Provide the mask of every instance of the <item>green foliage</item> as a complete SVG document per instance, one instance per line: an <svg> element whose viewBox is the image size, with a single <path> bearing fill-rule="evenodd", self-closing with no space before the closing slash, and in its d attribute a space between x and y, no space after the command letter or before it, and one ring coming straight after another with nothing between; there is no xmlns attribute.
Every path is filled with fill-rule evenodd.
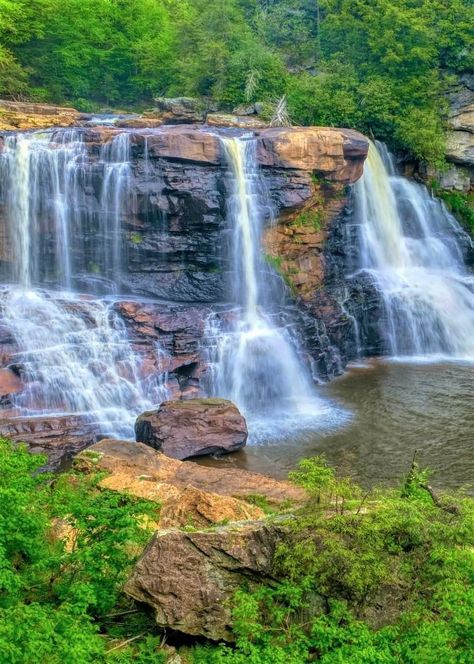
<svg viewBox="0 0 474 664"><path fill-rule="evenodd" d="M322 210L316 208L312 208L299 213L291 224L292 227L304 227L309 229L315 232L319 232L322 226L323 216Z"/></svg>
<svg viewBox="0 0 474 664"><path fill-rule="evenodd" d="M277 585L263 585L251 594L244 588L234 598L233 619L237 640L235 646L195 646L192 656L194 664L303 664L307 662L372 664L431 664L434 660L443 664L469 664L474 646L474 501L460 496L435 500L427 489L428 474L414 464L400 490L365 494L348 479L338 477L322 457L302 461L291 478L307 490L308 504L286 522L286 535L276 551L275 572L280 581ZM70 664L164 664L166 658L151 618L127 605L121 593L122 584L148 535L144 519L155 516L157 506L98 488L99 476L83 476L70 473L55 478L37 472L44 460L2 440L0 444L0 650L4 664ZM373 626L369 615L375 610L389 613L378 616L378 627ZM264 506L260 496L249 496L251 502Z"/></svg>
<svg viewBox="0 0 474 664"><path fill-rule="evenodd" d="M472 28L474 8L469 0L254 0L81 0L0 0L0 95L25 96L47 101L72 102L87 111L105 105L136 107L149 103L153 95L207 95L230 107L237 103L260 101L269 109L286 95L289 115L294 123L355 127L436 165L443 160L443 125L446 107L443 95L448 83L456 80L456 74L470 71L474 65Z"/></svg>
<svg viewBox="0 0 474 664"><path fill-rule="evenodd" d="M225 646L195 649L193 664L259 664L320 662L324 664L434 664L466 664L470 661L474 645L474 506L472 500L457 496L457 509L453 512L438 506L424 487L429 476L414 465L401 490L365 495L347 479L338 479L322 457L303 461L293 476L311 495L310 503L289 524L289 537L277 550L276 571L281 581L277 587L263 587L251 594L241 591L235 596L234 619L237 641L235 649ZM371 607L379 612L378 627L370 623Z"/></svg>
<svg viewBox="0 0 474 664"><path fill-rule="evenodd" d="M37 471L46 459L31 455L23 446L13 448L6 440L0 440L0 648L2 664L59 663L84 664L107 661L104 637L98 636L103 627L100 617L109 613L121 598L121 589L134 561L149 538L149 534L142 524L146 516L156 516L156 505L97 488L100 476L82 476L71 473L54 478ZM134 661L153 661L142 658ZM126 661L114 658L109 661Z"/></svg>
<svg viewBox="0 0 474 664"><path fill-rule="evenodd" d="M474 234L474 194L470 194L453 191L441 191L436 193L446 204L451 212Z"/></svg>
<svg viewBox="0 0 474 664"><path fill-rule="evenodd" d="M249 495L242 496L241 499L250 504L258 507L266 514L273 514L277 510L270 505L267 497L261 494L247 494Z"/></svg>

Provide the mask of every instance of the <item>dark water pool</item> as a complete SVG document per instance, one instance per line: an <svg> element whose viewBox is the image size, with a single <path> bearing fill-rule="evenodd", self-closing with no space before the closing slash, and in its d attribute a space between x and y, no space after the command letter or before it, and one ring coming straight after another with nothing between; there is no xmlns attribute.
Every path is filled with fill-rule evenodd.
<svg viewBox="0 0 474 664"><path fill-rule="evenodd" d="M352 476L366 486L377 484L394 484L408 471L415 450L419 451L419 463L434 470L432 483L438 487L451 488L465 487L472 493L474 485L474 365L466 363L436 364L373 361L365 365L351 368L345 375L318 389L321 397L346 410L350 416L345 423L333 427L295 432L280 441L277 436L269 443L248 446L243 452L218 460L207 460L202 462L220 466L229 464L281 478L294 468L300 458L324 453L329 461L343 474Z"/></svg>

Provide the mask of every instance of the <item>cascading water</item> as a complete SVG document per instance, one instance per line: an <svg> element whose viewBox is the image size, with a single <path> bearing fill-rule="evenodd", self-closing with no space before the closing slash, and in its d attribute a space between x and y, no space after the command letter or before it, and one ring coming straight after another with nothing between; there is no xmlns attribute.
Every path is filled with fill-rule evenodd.
<svg viewBox="0 0 474 664"><path fill-rule="evenodd" d="M98 272L110 285L109 290L116 291L120 285L122 217L133 205L129 184L131 176L129 137L127 133L119 134L102 146L98 161L90 164L80 131L66 131L20 134L7 138L0 160L0 200L4 206L11 248L11 276L14 286L3 293L0 302L4 322L13 335L18 351L13 358L24 379L25 389L11 399L18 415L32 415L80 413L97 423L102 433L119 437L132 437L135 415L161 402L168 395L160 375L143 380L140 359L132 348L123 322L113 309L113 303L96 297L85 298L72 292L75 279L88 272L91 278L86 282L93 291ZM74 253L80 239L92 236L92 249L86 252L88 265ZM98 173L101 184L94 209L85 200L85 191L94 191L93 179ZM42 287L51 285L60 291L45 291Z"/></svg>
<svg viewBox="0 0 474 664"><path fill-rule="evenodd" d="M64 294L54 299L45 293L15 289L6 293L3 303L4 321L12 332L19 348L14 361L20 366L26 387L21 393L12 397L12 404L23 414L55 414L68 413L83 414L98 424L102 433L122 437L131 437L136 415L166 398L166 390L158 377L145 385L142 379L140 359L132 350L123 322L115 313L111 304L100 300L82 300L70 294Z"/></svg>
<svg viewBox="0 0 474 664"><path fill-rule="evenodd" d="M474 279L465 269L460 241L464 237L462 229L441 203L432 197L424 187L395 174L392 157L381 147L381 152L371 143L363 176L355 186L355 220L358 229L359 247L359 270L367 272L376 284L384 305L385 317L383 324L388 354L395 356L448 357L462 359L474 359Z"/></svg>
<svg viewBox="0 0 474 664"><path fill-rule="evenodd" d="M306 368L300 359L289 329L273 324L270 316L262 305L270 299L265 280L267 276L261 251L261 237L263 222L263 208L269 204L260 194L262 187L257 168L255 140L248 138L221 138L229 167L232 189L228 204L229 215L233 229L233 268L232 272L233 298L238 307L229 315L231 331L224 331L215 316L210 319L208 332L211 366L211 390L213 394L232 399L247 417L251 438L265 438L267 434L302 425L304 417L313 418L327 412L327 407L315 396Z"/></svg>

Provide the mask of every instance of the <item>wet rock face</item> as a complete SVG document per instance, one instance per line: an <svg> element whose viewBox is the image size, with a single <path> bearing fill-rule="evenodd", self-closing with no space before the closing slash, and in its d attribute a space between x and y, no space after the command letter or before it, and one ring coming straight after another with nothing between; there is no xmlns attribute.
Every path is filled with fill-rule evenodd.
<svg viewBox="0 0 474 664"><path fill-rule="evenodd" d="M444 187L449 189L453 188L465 191L474 188L474 74L464 74L455 85L448 89L447 95L450 106L448 120L448 130L446 136L446 158L455 165L451 169L451 175L449 179L445 177Z"/></svg>
<svg viewBox="0 0 474 664"><path fill-rule="evenodd" d="M248 433L245 420L233 403L227 400L214 398L180 401L166 401L160 405L158 410L144 413L138 417L135 427L136 440L147 444L173 458L182 459L214 453L228 453L238 450L246 444Z"/></svg>
<svg viewBox="0 0 474 664"><path fill-rule="evenodd" d="M108 275L99 264L101 246L112 246L113 237L108 238L101 199L104 177L103 147L122 131L105 127L80 127L84 150L85 175L78 180L78 213L75 218L72 239L73 288L79 292L118 292L126 294L112 305L124 324L134 350L140 357L143 382L163 375L170 399L187 399L202 396L206 361L203 351L206 323L211 312L226 315L232 279L231 268L232 232L227 207L232 185L217 128L185 124L153 128L130 129L130 171L126 204L120 207L120 274ZM336 216L345 203L346 185L359 177L368 147L365 137L349 130L308 128L263 128L255 130L261 176L271 204L267 216L274 222L270 246L287 261L295 283L286 283L278 269L268 262L267 284L283 306L272 314L296 326L309 362L322 378L340 373L345 358L350 356L351 323L338 304L342 281L331 277L327 267L332 259L324 247ZM57 465L61 456L76 452L96 440L97 431L83 428L83 422L55 417L51 427L43 426L38 447L49 451L53 465ZM0 367L6 370L0 377L0 407L4 419L18 416L13 410L14 397L28 379L19 362L16 342L7 326L0 320ZM47 258L37 281L47 288L55 286L54 259L57 247L54 222L46 207L39 214L38 254ZM290 227L298 214L312 211L322 203L316 199L322 180L329 191L323 228ZM0 199L0 268L2 280L10 280L12 254L4 207ZM30 419L21 418L7 430L16 441L29 436ZM49 125L61 124L64 109L48 110L42 123L54 112L56 120ZM28 440L33 446L37 429L32 429ZM70 442L75 422L77 433L76 443ZM337 355L339 343L349 350ZM59 129L52 139L62 141Z"/></svg>

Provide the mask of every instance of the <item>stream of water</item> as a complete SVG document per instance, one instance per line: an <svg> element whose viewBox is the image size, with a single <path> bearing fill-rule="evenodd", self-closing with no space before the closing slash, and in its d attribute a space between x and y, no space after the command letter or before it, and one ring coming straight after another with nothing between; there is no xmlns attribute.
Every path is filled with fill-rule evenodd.
<svg viewBox="0 0 474 664"><path fill-rule="evenodd" d="M472 448L472 363L474 356L474 279L465 266L464 251L470 241L451 214L423 187L397 175L390 155L380 146L371 145L363 177L354 187L355 209L351 224L356 231L357 261L347 279L363 271L374 283L383 306L379 329L391 361L360 366L329 385L316 387L294 328L282 320L261 247L261 235L271 207L257 164L254 137L220 138L227 163L228 223L232 236L230 244L232 311L210 316L205 343L209 360L208 385L210 393L233 400L248 418L250 447L225 463L240 463L271 474L285 474L299 457L324 451L332 461L368 482L400 476L416 446L424 451L427 463L443 470L447 484L463 483L474 469L467 456ZM123 221L134 209L129 133L120 133L102 145L91 162L79 129L13 135L7 138L0 156L0 196L8 228L3 250L3 264L12 267L0 299L3 318L18 347L14 361L26 378L27 389L11 398L13 407L22 415L81 413L98 422L103 434L131 438L136 415L159 404L168 395L161 375L143 382L141 362L110 299L121 290ZM349 290L343 306L353 324L362 350L364 325L352 314Z"/></svg>

